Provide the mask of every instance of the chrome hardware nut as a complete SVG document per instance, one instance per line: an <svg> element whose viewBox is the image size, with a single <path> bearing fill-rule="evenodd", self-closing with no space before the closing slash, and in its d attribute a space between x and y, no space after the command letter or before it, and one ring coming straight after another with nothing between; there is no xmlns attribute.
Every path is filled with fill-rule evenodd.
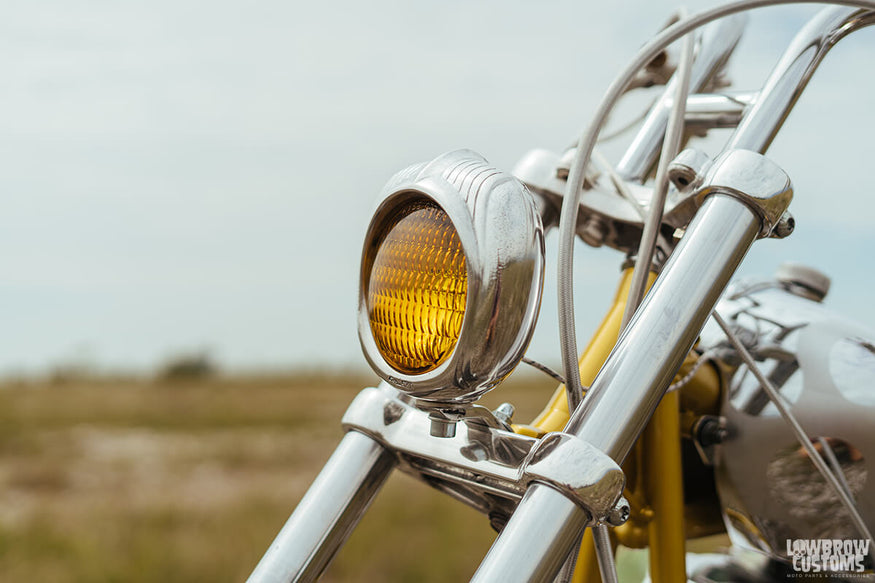
<svg viewBox="0 0 875 583"><path fill-rule="evenodd" d="M630 504L626 498L621 496L617 503L606 517L605 522L614 527L623 525L629 518L631 510Z"/></svg>
<svg viewBox="0 0 875 583"><path fill-rule="evenodd" d="M789 211L785 211L778 222L772 230L771 237L781 239L790 235L795 229L795 219Z"/></svg>
<svg viewBox="0 0 875 583"><path fill-rule="evenodd" d="M515 412L515 407L510 403L506 402L501 404L492 412L495 417L499 420L509 425L512 423L512 419Z"/></svg>
<svg viewBox="0 0 875 583"><path fill-rule="evenodd" d="M676 188L681 192L698 186L701 181L703 176L711 164L711 159L703 152L694 148L688 148L679 153L671 162L667 169L669 179Z"/></svg>
<svg viewBox="0 0 875 583"><path fill-rule="evenodd" d="M464 413L451 410L431 410L428 416L430 423L430 435L434 437L445 438L453 438L456 434L456 424Z"/></svg>

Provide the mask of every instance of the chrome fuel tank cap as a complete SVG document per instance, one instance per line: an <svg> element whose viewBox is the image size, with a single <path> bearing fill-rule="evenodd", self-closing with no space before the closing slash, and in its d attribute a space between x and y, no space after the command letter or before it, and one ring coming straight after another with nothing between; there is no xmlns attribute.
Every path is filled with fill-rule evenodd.
<svg viewBox="0 0 875 583"><path fill-rule="evenodd" d="M794 263L785 263L780 265L775 274L776 279L786 286L787 291L814 301L822 302L829 290L831 282L830 278L822 272L806 265Z"/></svg>

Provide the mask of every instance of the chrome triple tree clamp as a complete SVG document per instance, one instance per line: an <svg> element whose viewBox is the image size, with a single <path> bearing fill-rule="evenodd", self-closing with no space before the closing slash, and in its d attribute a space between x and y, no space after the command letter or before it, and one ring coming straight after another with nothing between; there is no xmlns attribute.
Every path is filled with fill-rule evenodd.
<svg viewBox="0 0 875 583"><path fill-rule="evenodd" d="M623 472L615 461L584 440L566 433L550 433L539 439L514 433L503 428L503 424L484 407L475 406L460 417L454 435L436 439L431 435L432 413L416 408L405 395L383 382L379 387L364 389L351 404L343 418L343 429L366 434L400 458L400 468L413 474L456 484L459 492L481 492L484 496L467 500L481 510L492 512L497 508L483 508L482 501L496 495L516 503L531 482L545 483L557 489L584 509L595 523L622 524L628 515L628 503L621 496L625 482Z"/></svg>
<svg viewBox="0 0 875 583"><path fill-rule="evenodd" d="M793 188L789 177L779 166L763 155L749 150L737 149L726 151L713 161L704 153L695 149L687 149L680 153L668 166L669 178L678 190L678 205L684 198L699 207L706 197L716 194L728 195L739 199L758 215L762 222L760 237L784 237L792 232L793 220L787 209L793 196Z"/></svg>

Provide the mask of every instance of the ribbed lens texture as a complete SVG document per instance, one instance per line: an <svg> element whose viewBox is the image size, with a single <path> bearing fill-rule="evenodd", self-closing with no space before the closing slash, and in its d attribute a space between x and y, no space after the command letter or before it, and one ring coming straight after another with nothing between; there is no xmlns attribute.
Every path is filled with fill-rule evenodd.
<svg viewBox="0 0 875 583"><path fill-rule="evenodd" d="M423 202L411 205L394 223L380 244L373 261L368 286L368 304L370 324L376 344L386 361L398 371L408 374L421 374L437 368L450 354L459 336L465 310L467 289L467 275L465 259L460 240L448 216L435 204Z"/></svg>

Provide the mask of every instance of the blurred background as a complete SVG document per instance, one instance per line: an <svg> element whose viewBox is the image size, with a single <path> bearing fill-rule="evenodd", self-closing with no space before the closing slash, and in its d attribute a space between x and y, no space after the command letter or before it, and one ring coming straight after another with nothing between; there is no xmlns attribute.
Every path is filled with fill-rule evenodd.
<svg viewBox="0 0 875 583"><path fill-rule="evenodd" d="M380 188L396 170L456 148L472 148L507 170L530 148L564 149L585 126L609 82L678 7L672 2L375 2L357 3L58 0L9 4L0 29L0 180L4 204L0 219L0 363L0 435L0 579L58 581L244 579L340 435L338 418L358 388L374 381L359 351L355 325L360 244ZM768 275L784 260L808 263L834 277L828 302L863 323L875 323L871 293L874 208L866 180L872 161L871 55L875 38L869 30L834 48L769 152L795 181L797 230L789 240L759 242L741 273ZM390 504L340 558L329 576L343 581L376 578L439 580L467 575L491 536L486 521L445 507L417 484L394 480L388 488L417 492L403 511ZM739 89L758 88L789 39L817 7L760 9L728 69ZM579 248L575 278L580 339L596 326L613 292L622 256L613 251ZM556 368L560 362L556 322L555 233L548 237L548 272L541 317L529 355ZM448 574L415 554L405 567L373 554L395 544L439 549L440 564L461 570ZM526 376L513 387L524 416L534 414L553 388L550 381ZM622 127L650 98L622 106L611 127ZM454 551L445 544L434 519L456 534ZM701 144L712 154L719 152L719 135ZM622 141L604 150L616 162ZM360 570L367 560L390 572ZM689 2L691 12L714 3Z"/></svg>

